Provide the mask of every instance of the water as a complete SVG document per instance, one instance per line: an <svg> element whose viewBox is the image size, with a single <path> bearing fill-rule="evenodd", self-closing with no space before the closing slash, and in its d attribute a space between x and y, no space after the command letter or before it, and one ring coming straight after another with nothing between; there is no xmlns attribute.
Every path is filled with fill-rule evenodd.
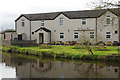
<svg viewBox="0 0 120 80"><path fill-rule="evenodd" d="M77 61L62 60L46 59L39 59L23 57L24 56L18 55L2 54L2 62L0 64L0 68L2 68L2 78L120 78L120 67L119 63L115 63L111 62L108 63L104 62L97 62Z"/></svg>

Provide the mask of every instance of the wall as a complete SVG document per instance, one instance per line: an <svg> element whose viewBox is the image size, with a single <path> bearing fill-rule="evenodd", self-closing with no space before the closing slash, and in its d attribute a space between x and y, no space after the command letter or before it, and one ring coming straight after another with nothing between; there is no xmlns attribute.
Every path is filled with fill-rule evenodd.
<svg viewBox="0 0 120 80"><path fill-rule="evenodd" d="M17 29L18 30L16 30L18 34L20 34L25 33L26 35L26 40L30 40L30 21L24 17L21 17L16 23ZM25 26L22 26L21 23L22 20L25 20Z"/></svg>
<svg viewBox="0 0 120 80"><path fill-rule="evenodd" d="M95 18L89 18L87 19L87 23L84 27L83 24L82 26L81 19L70 19L65 16L62 14L60 14L56 19L52 20L45 20L44 23L45 21L45 26L44 27L50 30L51 30L51 38L52 42L61 41L65 42L66 41L79 41L77 40L81 41L80 38L82 37L82 33L84 32L80 31L76 31L79 33L79 38L78 39L74 39L74 32L77 32L73 30L76 28L95 28L96 26L96 22L95 24L96 20ZM40 22L41 21L31 21L31 23L32 29L31 27L32 32L33 32L41 27ZM62 26L60 26L59 20L60 18L64 18L64 25ZM64 39L60 39L59 37L60 33L64 33L64 37L66 37ZM93 39L90 39L89 36L89 31L87 31L86 36L87 36L87 40L89 40L93 41ZM32 40L36 39L35 38L34 34L35 35L34 33L32 36Z"/></svg>
<svg viewBox="0 0 120 80"><path fill-rule="evenodd" d="M119 31L118 30L119 30L118 27L119 26L118 21L118 17L109 11L108 11L100 17L98 19L98 23L97 21L98 26L97 31L97 38L98 42L101 41L105 42L112 41L110 42L117 41L118 41L118 39ZM105 19L106 15L110 15L111 17L111 21L112 19L111 24L107 25L106 26ZM106 39L106 32L109 31L111 32L111 39ZM117 29L118 33L116 35L115 33L115 29L116 31ZM101 29L101 30L100 31L100 29Z"/></svg>

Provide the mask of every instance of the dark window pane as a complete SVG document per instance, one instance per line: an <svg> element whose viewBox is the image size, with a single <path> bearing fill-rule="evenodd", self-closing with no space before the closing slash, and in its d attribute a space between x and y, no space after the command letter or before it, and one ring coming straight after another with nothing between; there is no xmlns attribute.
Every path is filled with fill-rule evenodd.
<svg viewBox="0 0 120 80"><path fill-rule="evenodd" d="M116 34L119 32L115 31L115 35Z"/></svg>

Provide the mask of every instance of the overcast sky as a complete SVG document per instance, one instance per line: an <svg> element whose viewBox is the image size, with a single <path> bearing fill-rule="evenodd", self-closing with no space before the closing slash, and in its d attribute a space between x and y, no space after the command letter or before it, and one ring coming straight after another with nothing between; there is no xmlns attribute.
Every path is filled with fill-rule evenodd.
<svg viewBox="0 0 120 80"><path fill-rule="evenodd" d="M87 7L87 3L89 3L95 0L1 0L0 3L1 1L0 8L0 28L1 26L3 31L3 29L7 29L10 28L8 29L14 28L15 24L14 26L14 20L19 16L21 15L19 14L37 13L51 12L62 11L69 11L80 10L84 10L91 9L88 5Z"/></svg>

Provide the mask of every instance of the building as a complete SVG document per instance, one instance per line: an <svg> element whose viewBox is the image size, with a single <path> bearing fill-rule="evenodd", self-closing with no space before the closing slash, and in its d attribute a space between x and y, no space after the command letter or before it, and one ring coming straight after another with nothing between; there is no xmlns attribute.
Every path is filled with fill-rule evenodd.
<svg viewBox="0 0 120 80"><path fill-rule="evenodd" d="M37 40L37 43L51 43L59 41L65 42L68 41L76 41L79 43L83 43L84 41L88 41L92 43L93 44L95 44L101 41L105 42L105 43L109 41L113 42L115 41L120 42L120 9L116 8L112 9L93 10L75 11L56 12L48 13L30 14L21 14L15 21L15 27L16 31L18 34L18 39L21 40Z"/></svg>
<svg viewBox="0 0 120 80"><path fill-rule="evenodd" d="M17 35L15 30L13 29L9 29L2 31L0 34L1 38L0 36L1 40L14 40L15 36L17 39Z"/></svg>

